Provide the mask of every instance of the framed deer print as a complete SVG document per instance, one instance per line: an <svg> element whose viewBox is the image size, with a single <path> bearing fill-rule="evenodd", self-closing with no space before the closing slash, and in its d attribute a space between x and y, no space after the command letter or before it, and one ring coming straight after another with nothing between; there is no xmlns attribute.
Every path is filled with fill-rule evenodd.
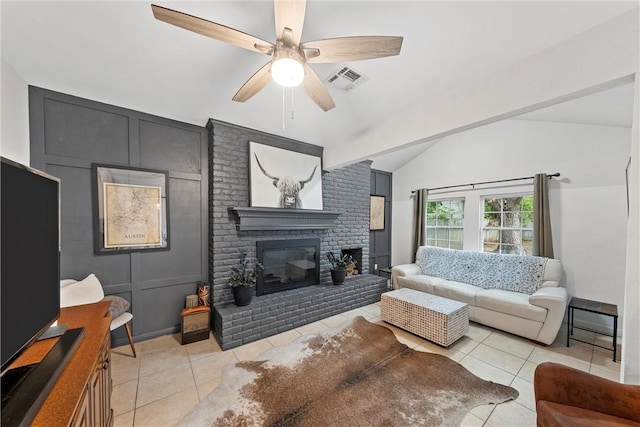
<svg viewBox="0 0 640 427"><path fill-rule="evenodd" d="M249 141L249 157L250 207L266 207L290 209L301 209L322 210L322 170L320 157Z"/></svg>

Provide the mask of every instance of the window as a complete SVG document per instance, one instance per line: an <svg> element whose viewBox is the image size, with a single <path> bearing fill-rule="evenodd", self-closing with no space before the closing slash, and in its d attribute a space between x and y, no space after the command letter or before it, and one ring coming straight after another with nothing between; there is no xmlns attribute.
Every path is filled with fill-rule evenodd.
<svg viewBox="0 0 640 427"><path fill-rule="evenodd" d="M427 245L455 249L463 249L464 199L449 199L438 201L427 201Z"/></svg>
<svg viewBox="0 0 640 427"><path fill-rule="evenodd" d="M515 254L532 254L533 244L533 194L520 195L504 197L489 196L482 199L483 205L482 242L483 251L488 252Z"/></svg>

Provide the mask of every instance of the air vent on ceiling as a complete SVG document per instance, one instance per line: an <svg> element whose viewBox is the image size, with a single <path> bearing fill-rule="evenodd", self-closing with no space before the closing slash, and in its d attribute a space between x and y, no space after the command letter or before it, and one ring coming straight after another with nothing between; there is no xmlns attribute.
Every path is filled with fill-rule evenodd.
<svg viewBox="0 0 640 427"><path fill-rule="evenodd" d="M330 85L344 92L349 92L368 80L370 78L349 67L343 67L328 76L324 81Z"/></svg>

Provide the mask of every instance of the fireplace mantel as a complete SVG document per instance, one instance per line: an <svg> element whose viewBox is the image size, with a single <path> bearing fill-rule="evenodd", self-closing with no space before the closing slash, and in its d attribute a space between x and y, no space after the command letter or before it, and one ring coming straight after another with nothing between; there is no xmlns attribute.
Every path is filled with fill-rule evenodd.
<svg viewBox="0 0 640 427"><path fill-rule="evenodd" d="M237 217L237 230L242 231L265 230L298 230L321 229L330 229L335 227L335 221L341 213L321 210L293 209L277 208L249 207L236 207L231 209Z"/></svg>

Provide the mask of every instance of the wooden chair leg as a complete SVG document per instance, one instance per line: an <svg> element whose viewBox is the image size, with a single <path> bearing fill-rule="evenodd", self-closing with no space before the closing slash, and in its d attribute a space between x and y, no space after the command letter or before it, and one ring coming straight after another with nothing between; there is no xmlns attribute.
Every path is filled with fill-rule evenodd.
<svg viewBox="0 0 640 427"><path fill-rule="evenodd" d="M133 357L137 357L135 348L129 323L125 323L125 327L129 342L133 353Z"/></svg>

